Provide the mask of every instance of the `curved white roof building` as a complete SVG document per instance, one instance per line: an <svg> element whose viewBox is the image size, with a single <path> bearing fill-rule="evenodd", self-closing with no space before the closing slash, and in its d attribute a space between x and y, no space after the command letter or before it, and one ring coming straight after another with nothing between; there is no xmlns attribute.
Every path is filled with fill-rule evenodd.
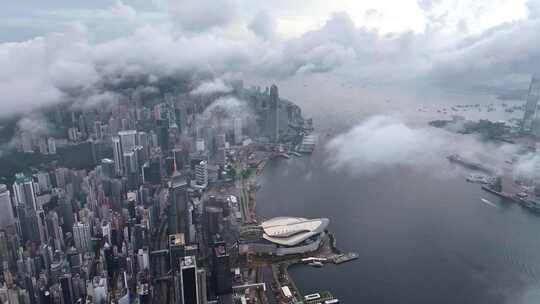
<svg viewBox="0 0 540 304"><path fill-rule="evenodd" d="M266 221L261 224L263 231L263 238L266 240L279 245L286 246L295 246L303 242L312 237L323 233L329 224L329 220L325 218L313 219L309 219L294 217L278 217Z"/></svg>

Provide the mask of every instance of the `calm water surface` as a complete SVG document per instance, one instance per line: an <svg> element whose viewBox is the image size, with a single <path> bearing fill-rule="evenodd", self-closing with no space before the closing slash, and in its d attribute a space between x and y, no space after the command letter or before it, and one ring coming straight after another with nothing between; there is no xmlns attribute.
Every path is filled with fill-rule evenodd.
<svg viewBox="0 0 540 304"><path fill-rule="evenodd" d="M356 261L338 266L329 265L321 269L298 267L291 271L304 294L328 289L344 303L447 303L451 304L462 303L540 303L540 216L533 215L514 204L501 201L480 189L479 185L466 183L462 175L440 177L438 173L419 172L409 168L392 168L374 173L353 175L328 168L323 151L310 157L270 163L261 177L262 188L258 194L259 215L267 218L278 216L328 217L331 221L329 229L337 235L338 245L342 250L357 251L361 257ZM489 200L492 204L482 202L481 197Z"/></svg>

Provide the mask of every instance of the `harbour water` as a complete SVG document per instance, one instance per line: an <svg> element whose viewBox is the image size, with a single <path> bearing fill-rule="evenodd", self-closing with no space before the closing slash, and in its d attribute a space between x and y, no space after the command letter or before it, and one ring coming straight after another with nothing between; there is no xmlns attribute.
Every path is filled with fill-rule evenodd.
<svg viewBox="0 0 540 304"><path fill-rule="evenodd" d="M467 183L463 175L440 175L408 168L389 168L364 174L352 174L330 168L321 144L313 156L274 161L268 164L261 178L262 187L257 194L259 216L268 218L278 216L328 217L331 221L329 229L336 235L338 247L344 251L354 251L360 253L357 260L337 266L329 265L322 268L296 267L290 270L300 290L305 294L327 289L344 303L475 303L539 303L540 296L540 217L524 210L517 204L501 202L500 198L483 191L478 184Z"/></svg>

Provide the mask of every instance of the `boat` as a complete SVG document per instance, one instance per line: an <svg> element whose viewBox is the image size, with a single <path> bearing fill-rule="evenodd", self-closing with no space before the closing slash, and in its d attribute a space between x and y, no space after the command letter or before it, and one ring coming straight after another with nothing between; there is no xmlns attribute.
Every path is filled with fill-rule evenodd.
<svg viewBox="0 0 540 304"><path fill-rule="evenodd" d="M302 154L299 153L295 151L293 151L289 152L289 153L297 157L302 157Z"/></svg>
<svg viewBox="0 0 540 304"><path fill-rule="evenodd" d="M482 172L489 174L493 174L494 170L483 165L466 159L457 154L454 154L447 157L447 158L450 162L458 164L466 168Z"/></svg>
<svg viewBox="0 0 540 304"><path fill-rule="evenodd" d="M466 178L466 181L472 183L489 184L490 182L489 178L487 176L475 174L471 174L470 176Z"/></svg>
<svg viewBox="0 0 540 304"><path fill-rule="evenodd" d="M320 268L324 266L325 265L321 262L317 261L312 261L314 262L311 262L307 265L314 267Z"/></svg>
<svg viewBox="0 0 540 304"><path fill-rule="evenodd" d="M540 201L535 200L531 199L521 199L521 205L525 208L535 213L536 213L540 214Z"/></svg>
<svg viewBox="0 0 540 304"><path fill-rule="evenodd" d="M358 259L359 256L358 253L350 252L352 253L342 254L341 254L334 259L334 263L337 264L339 264L351 261L357 259Z"/></svg>

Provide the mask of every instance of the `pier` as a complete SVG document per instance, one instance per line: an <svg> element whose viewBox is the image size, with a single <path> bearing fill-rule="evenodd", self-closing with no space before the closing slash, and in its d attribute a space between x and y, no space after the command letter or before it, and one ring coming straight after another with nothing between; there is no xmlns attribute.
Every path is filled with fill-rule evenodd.
<svg viewBox="0 0 540 304"><path fill-rule="evenodd" d="M306 301L302 293L295 284L294 280L290 275L288 270L292 267L298 267L305 266L314 261L324 264L331 264L338 265L355 260L359 257L358 253L351 252L349 253L343 253L335 246L336 242L335 238L331 233L327 233L320 247L314 252L290 256L250 256L250 263L254 266L259 267L265 265L271 265L273 278L272 289L279 303L317 303L322 302L310 302ZM323 301L327 300L336 299L332 296L328 297L325 296Z"/></svg>

